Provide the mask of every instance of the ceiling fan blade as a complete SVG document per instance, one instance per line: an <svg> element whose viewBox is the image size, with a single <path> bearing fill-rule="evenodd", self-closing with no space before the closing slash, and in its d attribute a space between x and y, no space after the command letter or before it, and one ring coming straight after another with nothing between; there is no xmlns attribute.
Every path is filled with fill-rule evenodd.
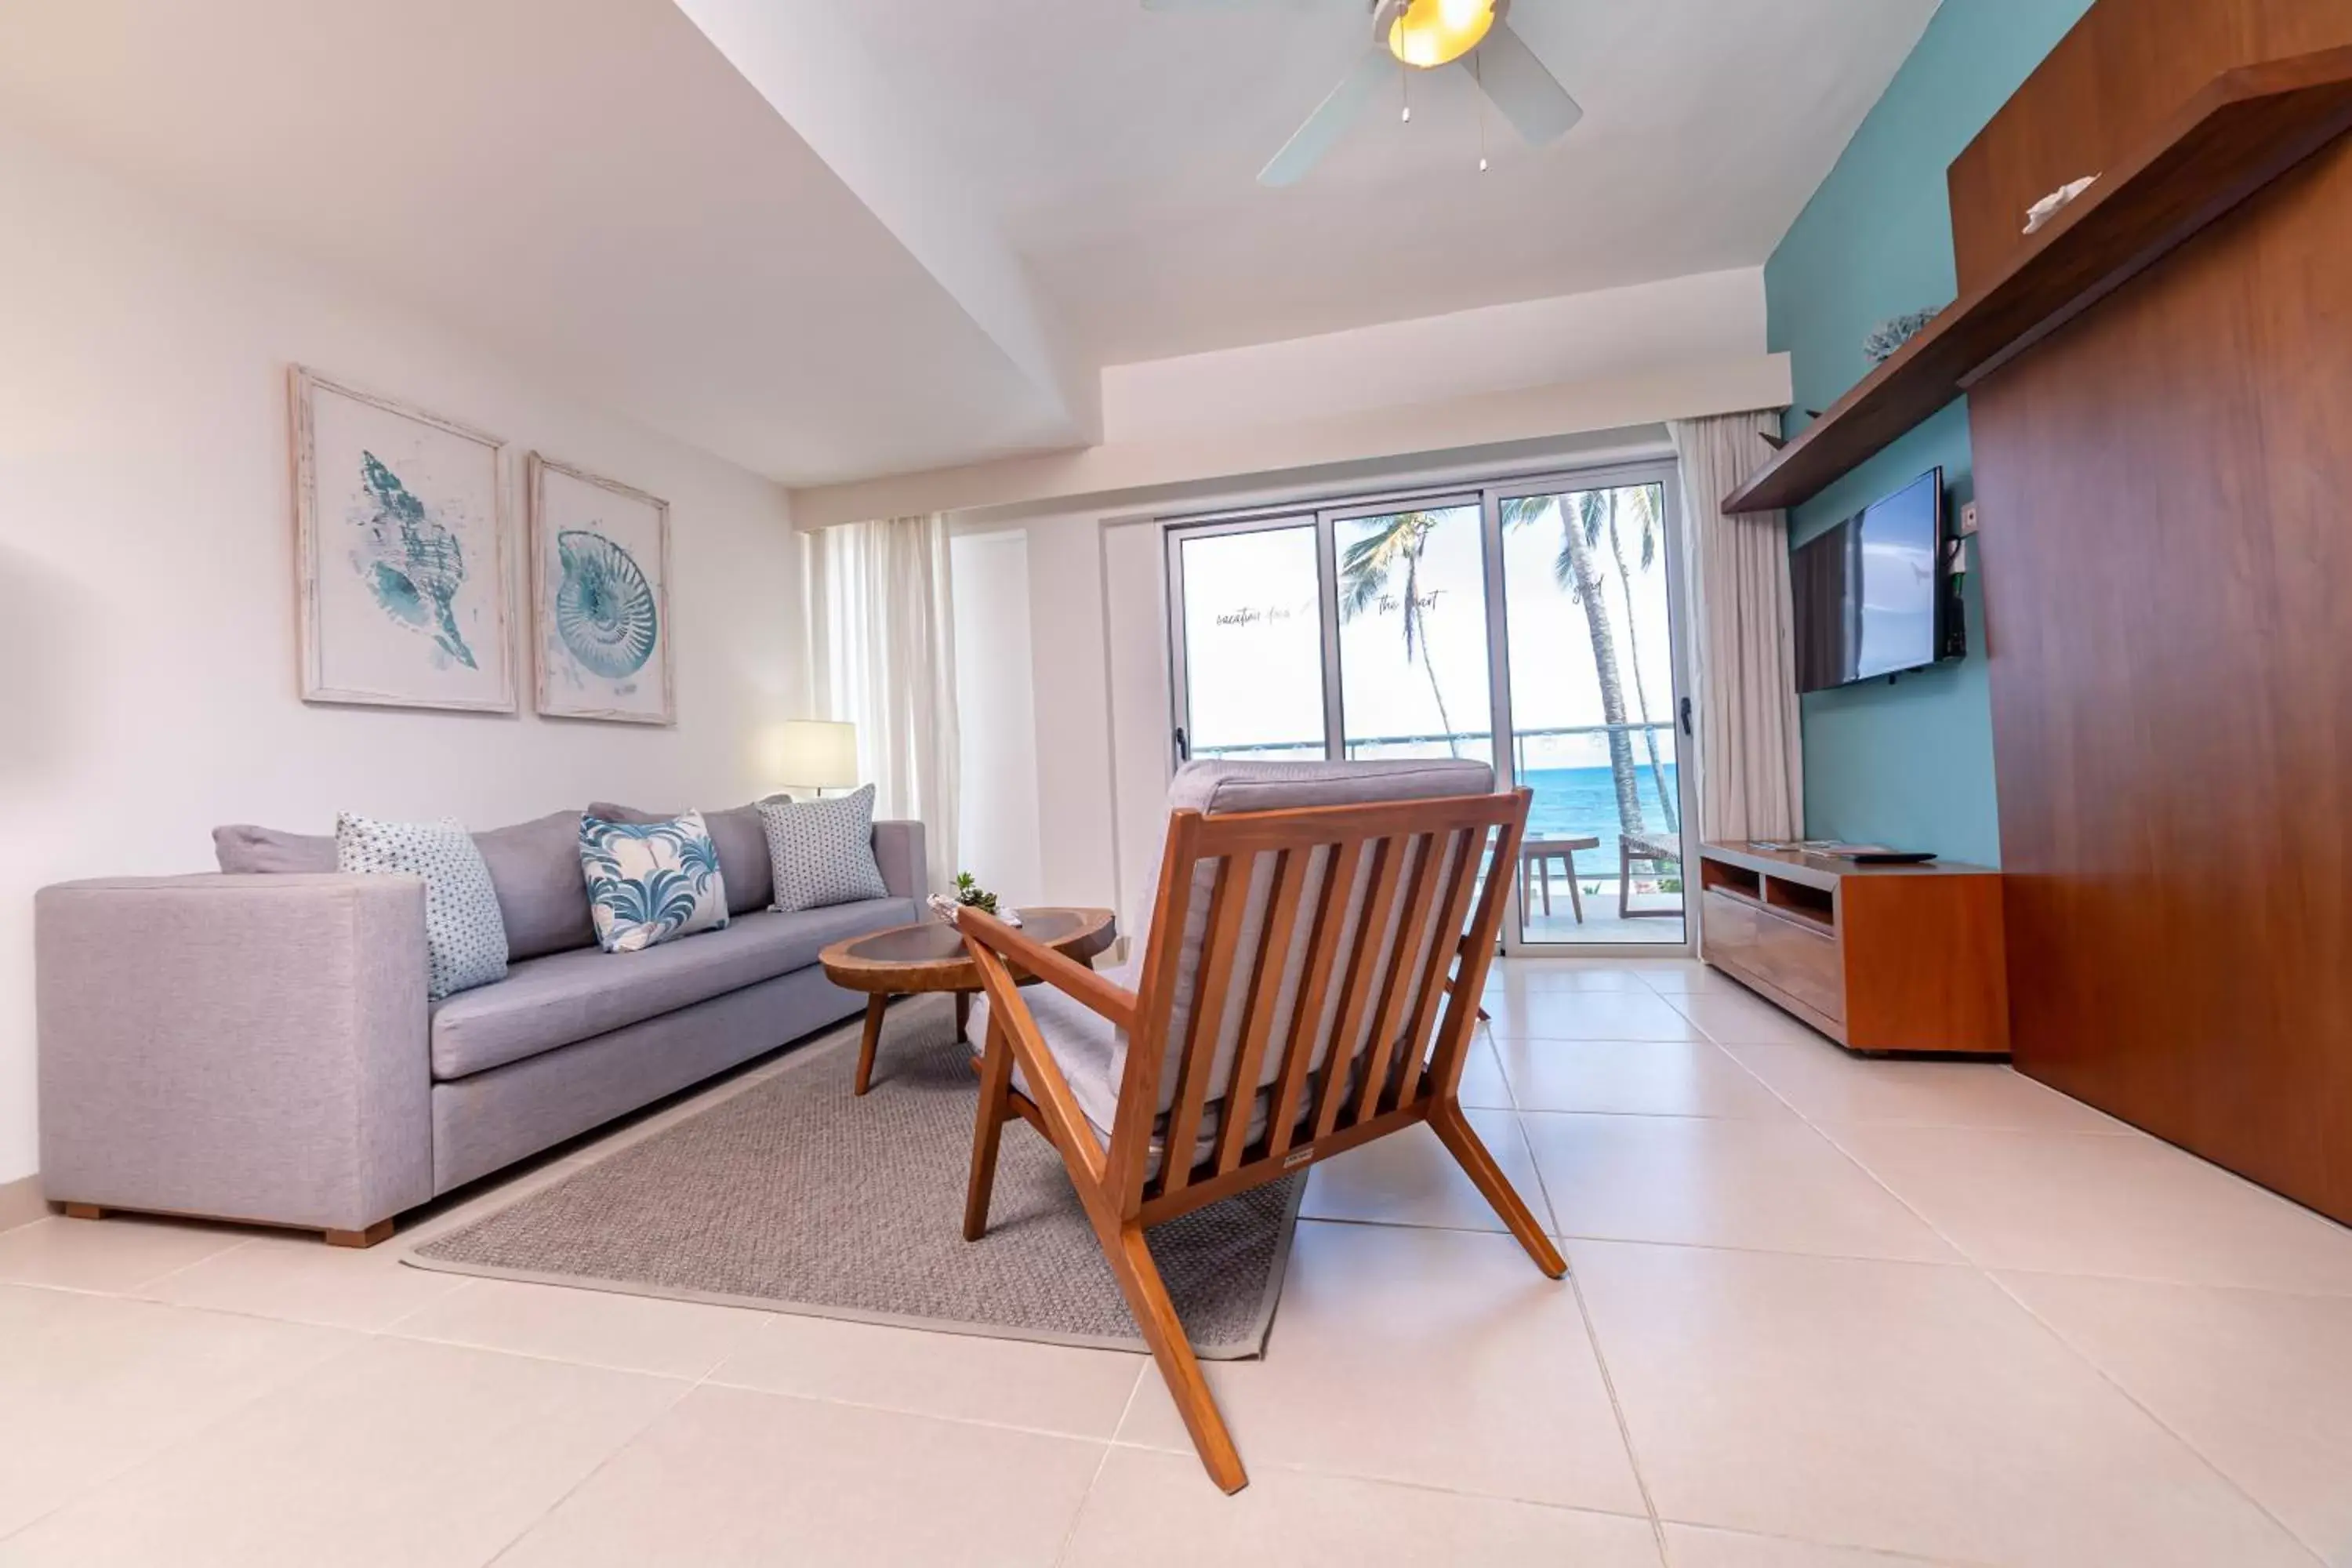
<svg viewBox="0 0 2352 1568"><path fill-rule="evenodd" d="M1384 48L1368 50L1258 174L1258 183L1271 186L1289 185L1303 177L1356 120L1378 89L1401 68Z"/></svg>
<svg viewBox="0 0 2352 1568"><path fill-rule="evenodd" d="M1544 64L1506 22L1497 19L1475 52L1474 68L1469 58L1461 62L1474 73L1487 99L1530 145L1543 145L1559 138L1578 123L1584 112Z"/></svg>

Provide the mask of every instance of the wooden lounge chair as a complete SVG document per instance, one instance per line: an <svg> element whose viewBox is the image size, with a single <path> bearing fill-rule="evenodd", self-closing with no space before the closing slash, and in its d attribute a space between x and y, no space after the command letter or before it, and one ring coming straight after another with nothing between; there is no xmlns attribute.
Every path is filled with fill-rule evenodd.
<svg viewBox="0 0 2352 1568"><path fill-rule="evenodd" d="M1132 987L1052 952L995 920L967 909L958 921L986 990L987 1023L964 1235L982 1238L1002 1127L1017 1114L1055 1145L1212 1479L1230 1493L1247 1479L1144 1240L1145 1228L1390 1133L1427 1122L1546 1275L1564 1276L1565 1263L1465 1118L1456 1092L1528 811L1529 792L1496 795L1483 763L1192 763L1176 777L1154 909ZM1024 993L1008 964L1044 982Z"/></svg>

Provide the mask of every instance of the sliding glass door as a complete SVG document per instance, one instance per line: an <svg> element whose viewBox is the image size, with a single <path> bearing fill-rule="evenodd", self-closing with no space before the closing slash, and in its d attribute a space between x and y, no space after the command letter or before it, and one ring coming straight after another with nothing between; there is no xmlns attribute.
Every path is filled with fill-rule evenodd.
<svg viewBox="0 0 2352 1568"><path fill-rule="evenodd" d="M1671 465L1648 466L1285 513L1171 524L1168 533L1173 712L1171 757L1466 757L1492 763L1502 786L1528 786L1534 797L1504 943L1508 951L1686 950L1683 834L1689 782L1680 766L1683 647Z"/></svg>

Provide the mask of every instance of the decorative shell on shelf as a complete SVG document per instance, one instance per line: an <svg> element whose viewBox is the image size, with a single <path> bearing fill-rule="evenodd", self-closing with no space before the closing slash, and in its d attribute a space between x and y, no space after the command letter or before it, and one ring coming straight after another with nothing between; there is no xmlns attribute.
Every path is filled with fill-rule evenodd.
<svg viewBox="0 0 2352 1568"><path fill-rule="evenodd" d="M1864 353L1874 365L1883 363L1940 314L1941 306L1910 312L1892 318L1879 324L1865 338L1864 345Z"/></svg>

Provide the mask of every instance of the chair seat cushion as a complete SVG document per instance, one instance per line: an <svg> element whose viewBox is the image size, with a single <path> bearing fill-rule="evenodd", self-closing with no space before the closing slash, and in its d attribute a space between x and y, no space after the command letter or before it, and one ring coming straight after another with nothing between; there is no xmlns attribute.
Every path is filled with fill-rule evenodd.
<svg viewBox="0 0 2352 1568"><path fill-rule="evenodd" d="M431 1013L432 1076L444 1082L530 1057L807 967L826 944L912 921L918 916L911 900L882 899L793 914L768 912L738 917L725 928L682 937L635 952L607 953L593 946L513 963L505 981L454 995Z"/></svg>
<svg viewBox="0 0 2352 1568"><path fill-rule="evenodd" d="M1108 1148L1127 1055L1123 1033L1096 1012L1048 984L1025 986L1021 994L1049 1051L1100 1142ZM1223 1103L1213 1101L1205 1106L1192 1158L1196 1164L1212 1152L1223 1121ZM1264 1134L1272 1106L1271 1088L1257 1091L1246 1136L1253 1142ZM984 994L974 1000L970 1038L976 1057L985 1047L989 1003ZM1157 1119L1145 1175L1156 1175L1161 1163L1167 1118L1164 1112ZM1138 963L1104 973L1106 978L1131 991L1136 987ZM1034 1100L1027 1076L1016 1062L1013 1079L1015 1091ZM1303 1097L1299 1121L1305 1121L1311 1108ZM1360 1073L1351 1070L1348 1089L1352 1090Z"/></svg>

